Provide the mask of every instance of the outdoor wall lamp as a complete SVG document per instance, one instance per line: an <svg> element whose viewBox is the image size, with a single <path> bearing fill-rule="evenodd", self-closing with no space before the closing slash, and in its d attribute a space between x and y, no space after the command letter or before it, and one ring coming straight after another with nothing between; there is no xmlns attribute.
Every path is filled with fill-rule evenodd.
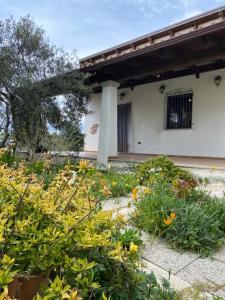
<svg viewBox="0 0 225 300"><path fill-rule="evenodd" d="M160 93L163 94L165 91L165 85L163 83L159 88Z"/></svg>
<svg viewBox="0 0 225 300"><path fill-rule="evenodd" d="M123 100L126 94L125 92L121 92L120 95L121 102Z"/></svg>
<svg viewBox="0 0 225 300"><path fill-rule="evenodd" d="M216 76L214 79L215 85L218 87L220 85L221 81L221 76Z"/></svg>

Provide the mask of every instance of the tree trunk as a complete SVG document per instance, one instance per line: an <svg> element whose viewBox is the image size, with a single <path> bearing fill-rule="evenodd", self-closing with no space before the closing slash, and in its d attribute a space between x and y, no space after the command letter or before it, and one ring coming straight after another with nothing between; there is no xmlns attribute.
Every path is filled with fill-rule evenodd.
<svg viewBox="0 0 225 300"><path fill-rule="evenodd" d="M6 122L4 130L4 134L2 140L0 144L0 148L1 148L5 147L7 141L9 137L9 133L10 119L10 109L9 104L10 103L4 102L6 106L5 112L6 114Z"/></svg>

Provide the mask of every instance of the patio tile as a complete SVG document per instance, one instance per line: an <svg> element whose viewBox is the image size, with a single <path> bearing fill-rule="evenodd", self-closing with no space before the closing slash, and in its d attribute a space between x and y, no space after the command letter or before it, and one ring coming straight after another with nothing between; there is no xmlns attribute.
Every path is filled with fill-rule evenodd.
<svg viewBox="0 0 225 300"><path fill-rule="evenodd" d="M147 273L148 273L154 272L155 276L160 282L163 278L168 279L169 277L169 273L163 269L143 259L144 267L141 269ZM171 274L170 277L170 281L171 287L175 289L176 290L180 291L184 289L192 287L190 286L192 285L174 275Z"/></svg>
<svg viewBox="0 0 225 300"><path fill-rule="evenodd" d="M199 258L186 267L176 274L178 277L192 284L195 283L212 283L217 285L221 285L225 284L225 263L222 262L215 259L204 258Z"/></svg>
<svg viewBox="0 0 225 300"><path fill-rule="evenodd" d="M186 252L179 252L172 249L166 244L163 241L159 240L147 241L144 237L145 243L145 248L142 256L149 261L162 268L167 271L171 271L172 274L178 273L177 272L190 264L200 256L197 254Z"/></svg>
<svg viewBox="0 0 225 300"><path fill-rule="evenodd" d="M220 249L222 250L219 250L215 255L214 253L213 257L225 263L225 246L222 246L224 247Z"/></svg>
<svg viewBox="0 0 225 300"><path fill-rule="evenodd" d="M223 299L225 299L225 289L221 289L223 290L220 290L214 293L215 295L221 297Z"/></svg>
<svg viewBox="0 0 225 300"><path fill-rule="evenodd" d="M110 210L115 210L119 213L123 214L124 216L128 218L129 216L135 209L134 205L132 205L132 201L130 197L120 197L116 198L112 198L107 200L103 205L103 210L107 211ZM130 206L129 204L130 202Z"/></svg>

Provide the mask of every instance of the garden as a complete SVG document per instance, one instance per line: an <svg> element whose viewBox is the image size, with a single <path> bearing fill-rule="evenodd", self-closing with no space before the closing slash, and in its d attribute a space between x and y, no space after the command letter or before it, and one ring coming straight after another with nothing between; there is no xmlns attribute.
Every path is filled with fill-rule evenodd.
<svg viewBox="0 0 225 300"><path fill-rule="evenodd" d="M174 299L175 292L170 288L169 284L165 279L164 286L160 285L153 274L146 274L140 270L140 260L139 247L142 243L137 232L126 229L127 222L123 216L119 213L115 215L112 211L106 212L101 209L104 202L113 195L119 195L128 193L136 186L137 182L134 176L116 175L112 172L101 173L87 160L59 165L52 165L51 160L47 156L43 161L27 162L10 156L8 150L2 150L1 156L0 173L0 251L1 255L0 270L0 283L1 299L163 299L163 294L169 299Z"/></svg>
<svg viewBox="0 0 225 300"><path fill-rule="evenodd" d="M188 172L175 166L165 157L159 157L139 165L124 174L110 170L100 171L87 160L74 161L53 165L51 158L46 156L41 161L27 162L13 156L10 150L1 150L0 177L0 299L122 299L180 299L178 294L170 287L169 280L165 279L160 284L153 273L147 274L142 271L141 251L143 246L140 231L144 231L151 235L162 238L174 248L194 251L206 256L220 248L224 242L225 230L225 202L217 198L213 198L198 188L198 181ZM103 210L104 203L112 201L111 198L119 197L130 194L130 202L136 207L129 220L119 211Z"/></svg>
<svg viewBox="0 0 225 300"><path fill-rule="evenodd" d="M199 182L187 171L176 166L165 157L158 157L137 167L136 174L139 179L141 184L145 186L144 193L140 193L139 198L137 190L133 190L134 195L133 198L136 199L136 210L133 216L134 223L140 228L149 233L165 239L172 247L180 249L191 250L206 256L219 249L224 242L225 232L225 204L224 199L220 199L211 196L202 189L199 188Z"/></svg>

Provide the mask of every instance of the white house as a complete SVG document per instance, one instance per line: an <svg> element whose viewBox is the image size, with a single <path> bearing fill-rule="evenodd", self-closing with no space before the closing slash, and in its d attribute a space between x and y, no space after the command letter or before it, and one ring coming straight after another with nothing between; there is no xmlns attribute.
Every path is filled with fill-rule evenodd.
<svg viewBox="0 0 225 300"><path fill-rule="evenodd" d="M182 156L210 157L225 158L225 6L220 8L176 24L90 56L80 61L82 70L91 73L90 81L93 87L93 94L89 106L90 113L85 119L86 136L85 141L85 151L98 151L98 162L106 166L110 156L117 156L118 152L152 154L162 154Z"/></svg>

